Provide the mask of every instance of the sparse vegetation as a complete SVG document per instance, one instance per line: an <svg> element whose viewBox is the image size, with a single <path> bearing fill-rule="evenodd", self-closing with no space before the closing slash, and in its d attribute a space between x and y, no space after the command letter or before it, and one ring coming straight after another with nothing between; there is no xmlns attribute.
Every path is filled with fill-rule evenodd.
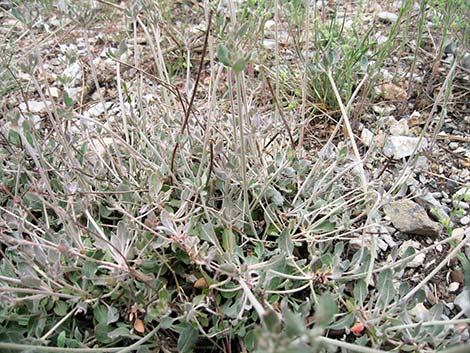
<svg viewBox="0 0 470 353"><path fill-rule="evenodd" d="M396 21L376 34L381 23L366 11L369 1L355 1L328 10L305 6L308 2L275 0L253 1L72 1L7 1L1 10L0 77L0 352L377 352L468 352L469 311L461 305L469 291L469 228L459 228L457 221L467 213L468 192L454 193L454 206L449 218L440 218L446 230L441 238L423 242L423 248L400 248L387 231L389 223L381 208L394 198L419 194L413 180L419 172L419 143L410 157L399 160L384 156L380 142L366 144L358 129L369 122L374 103L383 100L398 103L376 88L390 80L406 95L399 112L406 115L417 109L428 82L422 79L405 90L398 83L417 75L421 65L431 69L440 58L421 60L426 34L438 36L431 53L442 55L446 35L457 39L462 52L467 48L469 31L462 31L465 21L463 2L424 1L422 7L413 9L414 1L404 0ZM434 70L433 82L440 94L426 96L440 101L429 104L423 97L429 117L418 126L421 139L434 133L433 142L442 126L433 116L446 113L453 95L466 98L470 91L452 85L457 67L453 61L439 80ZM428 285L456 259L466 278L452 298L452 303ZM410 269L409 264L420 255L437 254L433 266ZM447 29L424 26L428 15L452 25ZM392 78L384 77L383 71L392 66Z"/></svg>

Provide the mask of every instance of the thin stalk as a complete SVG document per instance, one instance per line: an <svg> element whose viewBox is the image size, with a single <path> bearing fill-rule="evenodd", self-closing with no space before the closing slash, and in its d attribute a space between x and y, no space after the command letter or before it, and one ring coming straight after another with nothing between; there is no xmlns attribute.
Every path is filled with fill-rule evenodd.
<svg viewBox="0 0 470 353"><path fill-rule="evenodd" d="M302 76L301 91L302 95L301 102L301 119L302 119L300 135L299 143L300 159L302 156L302 149L304 144L305 132L305 120L306 111L307 93L308 71L306 67L303 69ZM305 25L305 33L303 53L304 58L308 58L309 49L310 41L310 6L306 6Z"/></svg>
<svg viewBox="0 0 470 353"><path fill-rule="evenodd" d="M371 353L386 353L387 351L380 350L358 345L357 345L342 341L340 341L326 337L321 336L319 337L314 337L311 339L315 342L319 342L337 347L346 349L348 352Z"/></svg>
<svg viewBox="0 0 470 353"><path fill-rule="evenodd" d="M420 9L420 14L418 26L418 34L416 42L416 47L413 60L411 66L409 74L407 98L403 103L404 106L411 96L413 84L413 78L416 66L416 62L418 58L418 51L420 48L423 33L424 23L426 15L425 13L427 2L427 0L421 0Z"/></svg>
<svg viewBox="0 0 470 353"><path fill-rule="evenodd" d="M461 324L465 325L470 324L470 319L459 319L455 320L449 320L420 322L411 324L397 325L398 326L387 327L384 332L387 333L390 331L402 330L405 329L414 328L418 326L423 327L440 326L444 326L461 325Z"/></svg>
<svg viewBox="0 0 470 353"><path fill-rule="evenodd" d="M470 344L464 344L466 345L461 345L455 346L444 350L440 350L437 352L442 353L468 353L470 350Z"/></svg>
<svg viewBox="0 0 470 353"><path fill-rule="evenodd" d="M243 214L247 216L251 228L254 236L259 239L250 210L249 204L248 191L248 187L247 170L248 168L246 158L245 133L244 122L244 114L243 109L242 96L241 77L242 73L235 73L235 80L237 93L236 100L237 98L238 118L238 126L240 141L240 160L242 176L243 186Z"/></svg>
<svg viewBox="0 0 470 353"><path fill-rule="evenodd" d="M123 127L125 135L126 142L130 144L131 143L129 135L128 123L127 118L127 113L126 108L124 104L124 99L121 82L120 64L117 61L116 66L116 86L118 93L119 102L121 111L121 115L123 123Z"/></svg>
<svg viewBox="0 0 470 353"><path fill-rule="evenodd" d="M45 340L59 328L62 323L66 321L69 317L75 314L78 309L78 307L75 307L73 310L68 313L59 321L45 334L39 339L41 340Z"/></svg>
<svg viewBox="0 0 470 353"><path fill-rule="evenodd" d="M90 46L90 40L88 34L88 29L85 28L83 31L84 39L85 37L86 50L88 62L90 69L91 75L95 85L100 101L100 102L103 106L104 112L104 114L107 120L109 120L109 115L101 89L95 64L94 63L92 54Z"/></svg>
<svg viewBox="0 0 470 353"><path fill-rule="evenodd" d="M429 146L429 149L431 149L435 142L437 138L437 136L443 126L445 117L447 117L447 108L450 96L451 96L453 83L453 76L454 78L453 72L455 72L455 67L460 58L458 57L454 59L454 62L451 68L452 73L451 78L452 79L446 80L447 85L442 87L446 89L445 90L443 96L444 94L444 101L442 105L442 112L441 110L439 121L436 126L433 133L432 139Z"/></svg>
<svg viewBox="0 0 470 353"><path fill-rule="evenodd" d="M275 87L276 89L276 98L280 96L280 65L279 44L279 2L280 1L276 0L274 2L274 7L275 7L274 11L275 33L275 57L276 77Z"/></svg>
<svg viewBox="0 0 470 353"><path fill-rule="evenodd" d="M52 297L56 297L64 299L81 299L79 298L81 297L72 295L54 292L46 290L35 289L31 288L18 288L4 287L0 287L0 292L9 292L18 293L35 294L42 295Z"/></svg>
<svg viewBox="0 0 470 353"><path fill-rule="evenodd" d="M332 76L332 73L329 67L326 71L329 80L337 100L339 106L341 111L344 122L351 145L358 164L357 166L359 172L364 193L367 194L367 181L362 162L362 159L359 152L351 126L346 108L343 103L335 82Z"/></svg>
<svg viewBox="0 0 470 353"><path fill-rule="evenodd" d="M277 98L278 94L274 92L269 79L270 78L266 77L267 84L272 96L276 106L279 114L286 130L290 141L292 150L295 150L296 146L294 139L289 126L286 120L283 112L280 106Z"/></svg>
<svg viewBox="0 0 470 353"><path fill-rule="evenodd" d="M239 283L248 299L258 314L258 315L261 319L266 313L266 311L259 301L256 298L249 287L248 286L243 279L239 279Z"/></svg>
<svg viewBox="0 0 470 353"><path fill-rule="evenodd" d="M210 30L211 26L212 18L212 10L209 14L209 16L204 42L202 53L195 83L193 90L188 107L187 107L185 116L181 127L180 134L184 134L183 133L187 126L189 121L189 118L192 108L198 87L201 75L203 69L204 61L207 49ZM174 163L177 150L179 146L178 140L174 147L172 154L170 166L170 170L173 174L174 168Z"/></svg>

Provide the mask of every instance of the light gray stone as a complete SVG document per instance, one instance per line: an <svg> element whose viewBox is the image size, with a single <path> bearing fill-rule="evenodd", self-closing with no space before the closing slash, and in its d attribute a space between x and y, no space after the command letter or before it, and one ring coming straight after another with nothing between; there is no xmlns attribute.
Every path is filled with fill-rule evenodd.
<svg viewBox="0 0 470 353"><path fill-rule="evenodd" d="M445 46L444 50L444 53L447 55L451 54L454 55L456 51L457 47L457 43L453 41L451 41Z"/></svg>
<svg viewBox="0 0 470 353"><path fill-rule="evenodd" d="M111 102L104 102L104 104L100 102L91 106L84 114L93 117L97 117L104 113L105 111L110 109L110 107L114 104Z"/></svg>
<svg viewBox="0 0 470 353"><path fill-rule="evenodd" d="M464 210L468 210L470 207L470 206L467 202L454 200L453 205L454 207L459 208Z"/></svg>
<svg viewBox="0 0 470 353"><path fill-rule="evenodd" d="M392 125L390 128L390 134L394 136L405 136L409 135L409 129L407 121L404 119L401 120L393 124Z"/></svg>
<svg viewBox="0 0 470 353"><path fill-rule="evenodd" d="M399 247L398 252L399 257L403 257L406 251L409 247L410 247L416 250L414 251L419 251L421 246L420 242L412 240L407 240ZM420 266L424 263L425 258L425 254L423 253L419 253L421 254L416 254L414 258L410 261L407 263L407 267L416 268Z"/></svg>
<svg viewBox="0 0 470 353"><path fill-rule="evenodd" d="M395 159L401 159L405 157L411 156L417 145L419 141L419 137L397 136L389 136L387 139L383 148L383 152L387 157L391 157ZM426 138L422 138L420 145L417 151L421 151L423 149L427 147L428 143Z"/></svg>
<svg viewBox="0 0 470 353"><path fill-rule="evenodd" d="M466 198L470 198L470 187L468 186L464 187L463 187L456 192L456 195L463 197L464 199Z"/></svg>
<svg viewBox="0 0 470 353"><path fill-rule="evenodd" d="M366 128L364 128L361 133L361 139L366 146L370 146L372 144L374 135L373 132Z"/></svg>
<svg viewBox="0 0 470 353"><path fill-rule="evenodd" d="M444 207L433 195L433 193L425 192L424 193L416 197L416 202L425 208L425 209L433 211L433 210L437 211L437 217L444 219L449 220L450 218L448 214L449 213L449 209L448 207Z"/></svg>
<svg viewBox="0 0 470 353"><path fill-rule="evenodd" d="M63 75L67 77L68 79L68 87L76 87L80 82L82 78L82 68L79 62L77 60L73 63L64 70Z"/></svg>
<svg viewBox="0 0 470 353"><path fill-rule="evenodd" d="M51 105L51 103L46 101L47 102L41 101L28 101L28 104L24 103L20 103L19 107L21 111L26 112L28 111L34 114L45 114L47 111L47 107Z"/></svg>
<svg viewBox="0 0 470 353"><path fill-rule="evenodd" d="M465 226L466 225L470 223L470 218L469 216L465 216L460 219L460 224Z"/></svg>
<svg viewBox="0 0 470 353"><path fill-rule="evenodd" d="M470 53L466 53L463 59L462 60L461 65L464 69L469 70L470 70Z"/></svg>
<svg viewBox="0 0 470 353"><path fill-rule="evenodd" d="M459 306L461 310L465 312L466 317L470 317L470 287L465 287L460 294L458 294L454 301L455 305Z"/></svg>
<svg viewBox="0 0 470 353"><path fill-rule="evenodd" d="M388 23L389 24L394 23L397 21L398 17L399 16L394 13L385 11L383 11L377 14L377 15L380 21L384 23Z"/></svg>
<svg viewBox="0 0 470 353"><path fill-rule="evenodd" d="M273 39L264 39L263 42L263 46L267 49L273 50L275 48L276 44L275 40Z"/></svg>

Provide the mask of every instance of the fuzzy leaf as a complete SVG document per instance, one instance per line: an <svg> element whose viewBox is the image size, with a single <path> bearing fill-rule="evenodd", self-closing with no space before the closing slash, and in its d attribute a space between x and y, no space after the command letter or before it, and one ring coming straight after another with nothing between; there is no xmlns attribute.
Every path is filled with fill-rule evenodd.
<svg viewBox="0 0 470 353"><path fill-rule="evenodd" d="M230 63L228 55L228 51L227 47L223 44L219 44L217 47L217 55L219 59L224 65L229 67L231 66Z"/></svg>
<svg viewBox="0 0 470 353"><path fill-rule="evenodd" d="M99 304L93 310L93 315L98 324L105 324L107 325L108 314L108 310L106 307L106 306Z"/></svg>
<svg viewBox="0 0 470 353"><path fill-rule="evenodd" d="M313 230L317 232L326 232L334 230L336 226L336 224L331 222L327 220L325 220L315 227Z"/></svg>
<svg viewBox="0 0 470 353"><path fill-rule="evenodd" d="M242 58L240 58L233 64L232 69L237 73L239 73L243 71L245 67L246 63L246 60Z"/></svg>
<svg viewBox="0 0 470 353"><path fill-rule="evenodd" d="M334 316L337 312L337 306L334 298L332 294L328 293L325 293L320 296L315 315L317 325L321 327L325 327L333 321Z"/></svg>
<svg viewBox="0 0 470 353"><path fill-rule="evenodd" d="M361 305L363 304L368 292L368 289L366 284L364 280L358 280L354 288L354 297L357 303Z"/></svg>
<svg viewBox="0 0 470 353"><path fill-rule="evenodd" d="M178 351L182 353L191 352L196 343L198 339L198 331L195 329L190 325L188 325L179 336L177 345Z"/></svg>
<svg viewBox="0 0 470 353"><path fill-rule="evenodd" d="M281 330L281 325L280 321L276 312L272 310L270 310L263 316L263 321L268 331L272 333L279 333Z"/></svg>
<svg viewBox="0 0 470 353"><path fill-rule="evenodd" d="M293 251L294 247L290 233L290 227L286 227L281 233L279 237L278 244L278 246L281 252L287 256L291 256Z"/></svg>
<svg viewBox="0 0 470 353"><path fill-rule="evenodd" d="M66 336L66 332L65 331L61 331L57 338L57 346L61 348L63 348L65 345Z"/></svg>
<svg viewBox="0 0 470 353"><path fill-rule="evenodd" d="M115 339L119 337L131 337L131 335L128 328L124 327L119 327L111 331L107 334L110 339Z"/></svg>
<svg viewBox="0 0 470 353"><path fill-rule="evenodd" d="M305 330L305 326L303 321L299 314L288 311L285 315L285 332L288 337L296 337L302 334Z"/></svg>

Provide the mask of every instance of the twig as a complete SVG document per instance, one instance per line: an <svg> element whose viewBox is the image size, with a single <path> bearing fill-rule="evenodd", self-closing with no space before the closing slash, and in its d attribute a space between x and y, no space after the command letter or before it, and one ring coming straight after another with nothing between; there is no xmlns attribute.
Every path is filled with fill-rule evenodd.
<svg viewBox="0 0 470 353"><path fill-rule="evenodd" d="M362 185L364 193L367 193L367 181L364 170L361 157L357 146L347 112L346 108L343 103L339 93L335 82L332 76L331 69L327 69L326 72L340 108L349 139L350 139L351 145L355 156L358 163L358 167Z"/></svg>
<svg viewBox="0 0 470 353"><path fill-rule="evenodd" d="M191 98L185 114L184 120L181 129L180 134L182 134L186 128L188 124L190 114L194 101L197 90L199 83L201 74L203 67L206 54L207 50L209 34L210 33L212 14L212 10L209 14L209 17L206 32L204 39L204 43L200 61L199 69L198 70L196 79ZM179 146L179 142L176 142L172 154L170 166L170 170L173 174L174 168L174 163L176 155L177 150Z"/></svg>
<svg viewBox="0 0 470 353"><path fill-rule="evenodd" d="M317 341L321 341L320 342L338 347L343 348L350 352L369 353L385 353L386 351L375 349L346 342L340 341L326 337L321 336L314 339Z"/></svg>
<svg viewBox="0 0 470 353"><path fill-rule="evenodd" d="M95 0L98 2L105 5L112 7L121 11L125 11L126 10L125 7L120 6L118 5L105 0Z"/></svg>
<svg viewBox="0 0 470 353"><path fill-rule="evenodd" d="M464 345L460 345L452 347L451 348L439 351L437 352L442 353L466 353L470 351L470 344L466 344Z"/></svg>
<svg viewBox="0 0 470 353"><path fill-rule="evenodd" d="M270 81L268 77L266 77L266 82L267 80L268 87L272 95L274 101L284 125L288 133L291 144L292 149L295 150L296 145L289 127L286 120L283 112L279 104L276 96L271 85Z"/></svg>

